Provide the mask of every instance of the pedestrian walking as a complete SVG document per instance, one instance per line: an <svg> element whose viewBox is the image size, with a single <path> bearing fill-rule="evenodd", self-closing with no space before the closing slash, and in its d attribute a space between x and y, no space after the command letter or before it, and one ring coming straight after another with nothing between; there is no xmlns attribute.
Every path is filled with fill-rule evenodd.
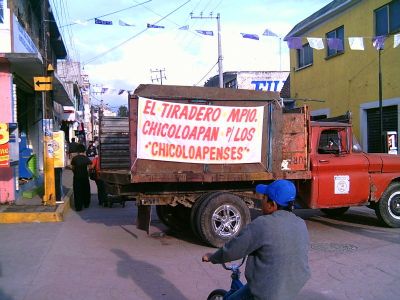
<svg viewBox="0 0 400 300"><path fill-rule="evenodd" d="M82 207L88 208L90 204L90 184L89 179L88 168L92 163L90 159L85 155L85 146L79 143L78 148L78 154L72 158L71 164L73 172L73 182L74 202L76 211L82 210Z"/></svg>
<svg viewBox="0 0 400 300"><path fill-rule="evenodd" d="M93 141L89 141L89 145L86 151L86 155L89 159L93 161L93 160L96 156L97 154L97 150L96 146L95 146Z"/></svg>
<svg viewBox="0 0 400 300"><path fill-rule="evenodd" d="M95 181L97 188L98 200L98 204L101 206L106 206L107 204L107 196L105 188L105 184L103 180L101 179L99 175L100 167L100 157L97 155L92 161L92 163L90 169L90 174L92 174L90 178Z"/></svg>
<svg viewBox="0 0 400 300"><path fill-rule="evenodd" d="M265 195L262 204L263 215L257 218L245 227L238 236L228 242L221 248L214 253L208 253L203 256L202 260L206 262L221 263L232 261L248 256L246 265L245 276L248 283L225 299L265 299L290 300L295 298L298 293L310 277L308 261L309 238L307 229L304 221L292 213L293 204L296 194L295 184L287 180L278 180L268 185L257 185L256 192Z"/></svg>
<svg viewBox="0 0 400 300"><path fill-rule="evenodd" d="M79 143L77 143L75 138L72 138L71 141L68 146L68 157L71 162L72 158L78 154L78 149Z"/></svg>

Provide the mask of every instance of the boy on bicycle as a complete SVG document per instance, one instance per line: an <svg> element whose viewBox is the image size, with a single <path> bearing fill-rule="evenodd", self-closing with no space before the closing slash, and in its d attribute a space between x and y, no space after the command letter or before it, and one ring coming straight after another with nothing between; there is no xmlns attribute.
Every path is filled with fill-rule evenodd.
<svg viewBox="0 0 400 300"><path fill-rule="evenodd" d="M303 220L292 213L296 192L294 184L287 180L277 180L268 185L258 184L255 191L264 195L262 202L263 215L255 219L242 230L239 235L228 242L221 248L214 253L208 253L203 256L202 260L206 262L221 263L232 261L248 256L246 264L245 275L247 283L227 299L294 299L310 277L308 261L309 238L306 225Z"/></svg>

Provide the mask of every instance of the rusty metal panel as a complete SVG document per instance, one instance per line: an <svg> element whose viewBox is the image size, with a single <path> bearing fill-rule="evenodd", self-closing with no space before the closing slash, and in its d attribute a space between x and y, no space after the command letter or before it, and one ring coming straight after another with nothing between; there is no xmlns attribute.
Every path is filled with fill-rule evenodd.
<svg viewBox="0 0 400 300"><path fill-rule="evenodd" d="M282 137L283 141L282 146L282 165L281 167L283 171L304 171L308 170L309 161L308 156L308 149L307 145L308 141L308 135L307 131L308 127L308 121L306 112L300 110L300 112L288 113L283 113L283 133Z"/></svg>

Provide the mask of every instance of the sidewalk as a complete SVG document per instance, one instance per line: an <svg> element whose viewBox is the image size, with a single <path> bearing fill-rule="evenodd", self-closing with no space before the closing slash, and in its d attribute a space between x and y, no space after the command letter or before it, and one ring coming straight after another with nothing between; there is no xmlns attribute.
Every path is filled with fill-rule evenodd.
<svg viewBox="0 0 400 300"><path fill-rule="evenodd" d="M44 222L60 222L64 220L64 216L70 207L70 201L73 196L72 183L73 175L71 170L63 169L62 181L64 194L62 200L63 203L58 203L54 206L47 206L35 203L41 203L41 199L36 195L37 199L32 199L31 204L23 205L0 205L0 223L31 223L35 222L39 223Z"/></svg>

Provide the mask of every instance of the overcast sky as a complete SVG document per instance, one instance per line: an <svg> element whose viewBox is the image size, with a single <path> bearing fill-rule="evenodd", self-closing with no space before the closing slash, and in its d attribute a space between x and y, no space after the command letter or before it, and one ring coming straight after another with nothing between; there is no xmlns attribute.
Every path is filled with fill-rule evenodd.
<svg viewBox="0 0 400 300"><path fill-rule="evenodd" d="M111 108L117 108L121 105L127 105L127 94L117 95L119 90L134 90L140 83L151 83L159 74L149 70L165 69L163 84L202 86L208 78L218 74L217 60L218 54L217 19L191 19L190 15L199 16L209 17L211 11L214 17L220 12L223 64L223 71L289 71L289 57L287 45L281 39L299 22L332 1L329 0L283 0L279 1L267 0L139 0L95 0L91 1L73 0L50 1L72 61L80 61L92 84L116 90L100 95L93 95L98 99L102 98ZM244 39L240 33L258 34L260 40ZM95 25L94 17L104 21L112 21L114 25ZM266 37L262 35L265 29L269 29L280 37ZM204 30L213 31L213 37L200 34L195 30ZM147 24L156 24L166 28L147 28ZM136 26L120 26L119 21L127 23ZM189 30L178 29L189 24Z"/></svg>

